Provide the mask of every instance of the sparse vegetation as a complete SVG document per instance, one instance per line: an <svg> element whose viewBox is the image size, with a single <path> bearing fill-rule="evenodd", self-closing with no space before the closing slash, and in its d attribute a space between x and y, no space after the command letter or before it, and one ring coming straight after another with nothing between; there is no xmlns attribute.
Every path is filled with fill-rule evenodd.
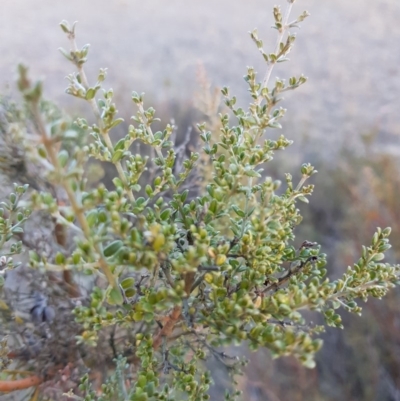
<svg viewBox="0 0 400 401"><path fill-rule="evenodd" d="M377 229L369 246L361 248L361 257L336 280L327 279L326 257L316 242L302 240L299 248L294 246L296 230L302 219L297 205L298 201L307 203L314 187L306 181L317 172L309 163L300 166L300 182L294 183L291 174L280 173L286 184L264 174L264 165L272 160L274 153L292 145L288 138L269 139L270 131L278 129L286 110L278 106L282 94L296 89L307 81L304 76L272 80L273 68L286 60L296 38L292 32L309 14L305 12L292 20L290 13L295 0L288 0L285 12L276 6L273 10L278 46L270 53L266 53L255 29L250 36L266 62L266 72L261 81L252 67L245 75L252 101L246 109L236 106L237 100L225 87L221 91L228 110L215 119L216 106L210 107L209 123L197 124L199 140L196 153L174 142L174 127L170 125L155 133L156 111L145 104L144 95L133 92L132 99L137 110L125 136L115 142L112 135L114 128L124 121L118 116L112 90L103 89L107 69L101 69L94 84L90 83L84 70L90 46L77 47L74 26L63 20L61 27L70 41L70 51L60 49L77 70L68 76L67 93L90 104L95 120L93 124L83 117L72 121L42 99L41 82L31 84L25 67L20 65L18 85L24 99L24 107L16 114L30 129L24 129L6 119L2 132L5 136L18 134L25 151L21 163L32 163L40 174L38 188L26 194L27 186L18 186L3 207L3 242L22 235L1 257L8 257L30 244L29 262L32 300L27 315L15 319L22 291L4 289L3 333L9 336L2 344L2 359L4 366L14 362L18 368L4 372L0 392L33 387L31 399L38 399L40 390L43 397L58 399L62 396L80 400L208 400L212 376L204 361L213 356L234 378L224 397L228 400L240 397L234 380L246 363L243 358L228 354L223 347L246 342L252 349L267 348L273 357L293 355L307 368L315 367L314 356L323 344L318 337L325 326L313 324L310 311L323 317L325 325L343 328L338 308L360 315L360 300L383 297L398 281L400 266L382 262L389 247L390 228ZM52 239L50 250L22 234L21 225L33 210L32 218L48 219L47 231L41 237ZM112 188L96 182L89 174L89 162L94 160L114 169ZM7 267L13 267L12 259L7 259ZM26 370L32 372L26 380Z"/></svg>

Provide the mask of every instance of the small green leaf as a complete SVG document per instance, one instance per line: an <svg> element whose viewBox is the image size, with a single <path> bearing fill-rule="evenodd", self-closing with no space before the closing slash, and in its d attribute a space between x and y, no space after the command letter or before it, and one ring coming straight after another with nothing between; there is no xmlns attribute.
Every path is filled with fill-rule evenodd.
<svg viewBox="0 0 400 401"><path fill-rule="evenodd" d="M237 205L232 205L232 208L238 216L244 218L245 216L244 210L243 212Z"/></svg>
<svg viewBox="0 0 400 401"><path fill-rule="evenodd" d="M61 265L65 263L65 256L61 253L59 251L55 257L55 262L57 265Z"/></svg>
<svg viewBox="0 0 400 401"><path fill-rule="evenodd" d="M217 208L218 204L216 200L214 199L213 199L210 204L209 209L210 212L214 214L217 212Z"/></svg>
<svg viewBox="0 0 400 401"><path fill-rule="evenodd" d="M70 29L69 24L66 20L62 20L59 25L60 25L61 29L66 33L70 33Z"/></svg>
<svg viewBox="0 0 400 401"><path fill-rule="evenodd" d="M257 172L255 170L248 168L250 169L245 170L244 174L249 177L256 177L258 178L262 176Z"/></svg>
<svg viewBox="0 0 400 401"><path fill-rule="evenodd" d="M173 142L171 141L164 141L162 144L162 148L169 148L173 146Z"/></svg>
<svg viewBox="0 0 400 401"><path fill-rule="evenodd" d="M39 146L38 151L39 156L45 159L47 158L47 154L46 150L42 147L40 147Z"/></svg>
<svg viewBox="0 0 400 401"><path fill-rule="evenodd" d="M114 184L116 188L124 188L124 185L122 181L119 177L114 177L112 181Z"/></svg>
<svg viewBox="0 0 400 401"><path fill-rule="evenodd" d="M121 281L120 286L125 290L134 286L135 281L133 277L128 277Z"/></svg>
<svg viewBox="0 0 400 401"><path fill-rule="evenodd" d="M309 202L309 201L305 196L301 195L302 196L298 196L297 199L300 201L308 204Z"/></svg>
<svg viewBox="0 0 400 401"><path fill-rule="evenodd" d="M377 253L379 254L375 254L372 259L372 260L376 262L379 261L383 260L385 256L383 253Z"/></svg>
<svg viewBox="0 0 400 401"><path fill-rule="evenodd" d="M122 150L118 150L117 151L116 150L112 156L111 162L115 163L119 161L123 158L124 154L124 151Z"/></svg>
<svg viewBox="0 0 400 401"><path fill-rule="evenodd" d="M153 190L150 185L146 185L145 190L146 194L150 197L154 196L153 195Z"/></svg>
<svg viewBox="0 0 400 401"><path fill-rule="evenodd" d="M119 305L123 304L124 300L123 296L120 290L115 288L112 288L108 296L108 303L112 305Z"/></svg>
<svg viewBox="0 0 400 401"><path fill-rule="evenodd" d="M60 51L62 55L70 61L72 61L72 58L70 53L65 50L65 49L60 47L58 50Z"/></svg>
<svg viewBox="0 0 400 401"><path fill-rule="evenodd" d="M107 222L108 218L107 219L107 214L104 210L100 210L98 214L98 219L100 223L104 223Z"/></svg>
<svg viewBox="0 0 400 401"><path fill-rule="evenodd" d="M86 97L85 95L86 100L92 100L94 97L96 93L96 90L93 88L89 88L86 92Z"/></svg>
<svg viewBox="0 0 400 401"><path fill-rule="evenodd" d="M96 209L93 209L87 213L86 217L89 227L93 227L97 222L98 218L98 214Z"/></svg>
<svg viewBox="0 0 400 401"><path fill-rule="evenodd" d="M147 202L145 198L141 197L140 197L138 198L137 198L136 202L136 206L139 207L144 206Z"/></svg>
<svg viewBox="0 0 400 401"><path fill-rule="evenodd" d="M383 236L388 237L391 233L391 227L389 227L385 228L382 232Z"/></svg>
<svg viewBox="0 0 400 401"><path fill-rule="evenodd" d="M114 151L121 150L125 150L125 140L126 142L125 138L123 138L119 140L114 146Z"/></svg>
<svg viewBox="0 0 400 401"><path fill-rule="evenodd" d="M185 191L183 191L180 197L182 203L184 203L186 201L189 191L187 188Z"/></svg>
<svg viewBox="0 0 400 401"><path fill-rule="evenodd" d="M119 118L115 120L114 120L110 126L107 128L111 129L115 127L124 121L124 119L123 118Z"/></svg>
<svg viewBox="0 0 400 401"><path fill-rule="evenodd" d="M105 257L110 257L116 254L121 247L123 246L123 242L120 240L116 240L111 243L105 248L104 249L103 253Z"/></svg>
<svg viewBox="0 0 400 401"><path fill-rule="evenodd" d="M64 168L66 165L69 159L69 155L67 150L63 149L58 154L58 161L61 167Z"/></svg>
<svg viewBox="0 0 400 401"><path fill-rule="evenodd" d="M80 263L81 259L81 255L78 253L74 253L72 257L73 264L75 264L76 265Z"/></svg>
<svg viewBox="0 0 400 401"><path fill-rule="evenodd" d="M160 218L163 222L164 221L168 220L171 214L172 210L170 209L166 209L160 214Z"/></svg>
<svg viewBox="0 0 400 401"><path fill-rule="evenodd" d="M134 296L136 292L134 288L128 288L128 289L123 292L125 292L125 296L128 298L130 298Z"/></svg>

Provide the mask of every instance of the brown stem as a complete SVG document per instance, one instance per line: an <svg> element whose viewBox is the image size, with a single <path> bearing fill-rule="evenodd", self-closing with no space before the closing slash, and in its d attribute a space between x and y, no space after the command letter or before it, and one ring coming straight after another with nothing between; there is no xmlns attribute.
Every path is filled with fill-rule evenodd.
<svg viewBox="0 0 400 401"><path fill-rule="evenodd" d="M188 298L192 290L192 288L194 281L195 276L195 272L189 272L185 274L184 281L184 289L186 293L186 294Z"/></svg>
<svg viewBox="0 0 400 401"><path fill-rule="evenodd" d="M79 288L74 280L72 272L68 270L64 270L62 274L63 275L63 279L67 286L67 290L70 296L74 298L81 296ZM58 244L64 248L66 247L67 243L67 234L65 226L55 221L55 237Z"/></svg>
<svg viewBox="0 0 400 401"><path fill-rule="evenodd" d="M32 387L37 386L43 382L43 379L38 376L34 375L26 378L17 379L17 380L4 381L0 381L0 392L11 392L13 391L26 389Z"/></svg>
<svg viewBox="0 0 400 401"><path fill-rule="evenodd" d="M162 343L163 338L171 336L175 326L179 320L181 316L182 308L179 306L175 306L169 315L166 317L164 325L162 328L155 337L153 343L153 347L155 350L159 350L158 349Z"/></svg>
<svg viewBox="0 0 400 401"><path fill-rule="evenodd" d="M304 266L305 266L310 262L314 262L318 259L314 256L308 258L305 262L300 262L302 263L293 269L289 269L287 273L282 277L279 278L277 282L268 285L268 279L264 284L268 286L262 291L264 294L271 290L277 291L280 287L284 284L294 275L300 272Z"/></svg>

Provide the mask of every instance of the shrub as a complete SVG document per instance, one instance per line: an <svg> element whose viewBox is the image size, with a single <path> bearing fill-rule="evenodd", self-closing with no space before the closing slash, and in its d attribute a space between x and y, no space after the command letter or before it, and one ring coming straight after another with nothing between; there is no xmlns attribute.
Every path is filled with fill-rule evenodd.
<svg viewBox="0 0 400 401"><path fill-rule="evenodd" d="M85 375L78 389L71 384L68 396L76 399L97 400L204 400L209 399L211 373L203 363L211 355L233 375L238 374L246 361L226 354L220 347L247 342L252 349L266 346L274 357L293 355L306 367L315 367L314 355L322 345L317 335L324 327L312 325L309 310L322 314L328 326L343 327L337 308L360 314L359 299L384 296L397 282L400 267L382 262L391 229L377 229L370 246L363 248L361 258L336 281L327 279L326 258L317 243L304 240L298 248L294 247L295 231L302 218L296 205L298 201L307 203L314 187L305 183L317 171L309 164L302 164L300 181L295 185L290 174L285 175L285 185L264 173L263 166L272 160L275 151L283 150L293 142L281 135L276 139L265 139L266 134L279 127L286 110L277 106L283 94L307 82L304 76L269 82L276 63L285 62L296 37L291 31L309 15L306 11L293 21L289 19L294 0L289 0L284 14L275 6L273 14L278 37L276 49L267 54L255 30L250 34L266 63L266 74L260 82L251 66L245 77L252 101L246 109L236 106L237 99L224 87L222 93L230 113L220 114L220 131L210 131L205 123L196 126L203 145L201 153L192 152L188 155L172 141L174 127L168 124L163 131L154 132L155 109L145 107L144 95L133 92L132 99L137 109L125 136L114 142L109 134L124 120L118 118L112 90L102 89L107 70L101 68L95 84L90 85L83 68L90 46L77 47L74 27L63 21L61 27L71 42L71 51L60 50L78 71L69 75L67 93L89 103L96 119L94 125L79 117L72 125L61 117L53 121L43 110L41 82L31 85L25 67L19 66L19 84L36 134L27 133L29 154L39 165L46 184L38 191L32 192L27 201L33 211L51 215L59 250L50 255L31 251L29 265L53 283L41 290L30 310L34 333L40 346L26 361L41 357L42 367L36 369L35 379L63 384L94 363L101 372L100 388L93 375ZM87 163L93 159L115 167L112 189L103 184L88 185ZM71 308L76 324L62 326ZM64 290L58 296L46 289L58 286ZM235 399L240 393L228 390L225 399ZM141 152L133 153L133 142L141 143ZM115 357L116 368L109 363ZM62 334L62 342L55 341Z"/></svg>

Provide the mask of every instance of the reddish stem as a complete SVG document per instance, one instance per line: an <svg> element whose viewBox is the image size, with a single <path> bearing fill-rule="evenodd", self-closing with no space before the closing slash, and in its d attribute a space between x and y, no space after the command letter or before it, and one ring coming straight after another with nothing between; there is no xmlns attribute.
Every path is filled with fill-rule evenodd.
<svg viewBox="0 0 400 401"><path fill-rule="evenodd" d="M42 378L35 375L24 378L15 380L5 381L0 381L0 392L10 392L18 390L26 389L32 387L37 386L43 382Z"/></svg>

